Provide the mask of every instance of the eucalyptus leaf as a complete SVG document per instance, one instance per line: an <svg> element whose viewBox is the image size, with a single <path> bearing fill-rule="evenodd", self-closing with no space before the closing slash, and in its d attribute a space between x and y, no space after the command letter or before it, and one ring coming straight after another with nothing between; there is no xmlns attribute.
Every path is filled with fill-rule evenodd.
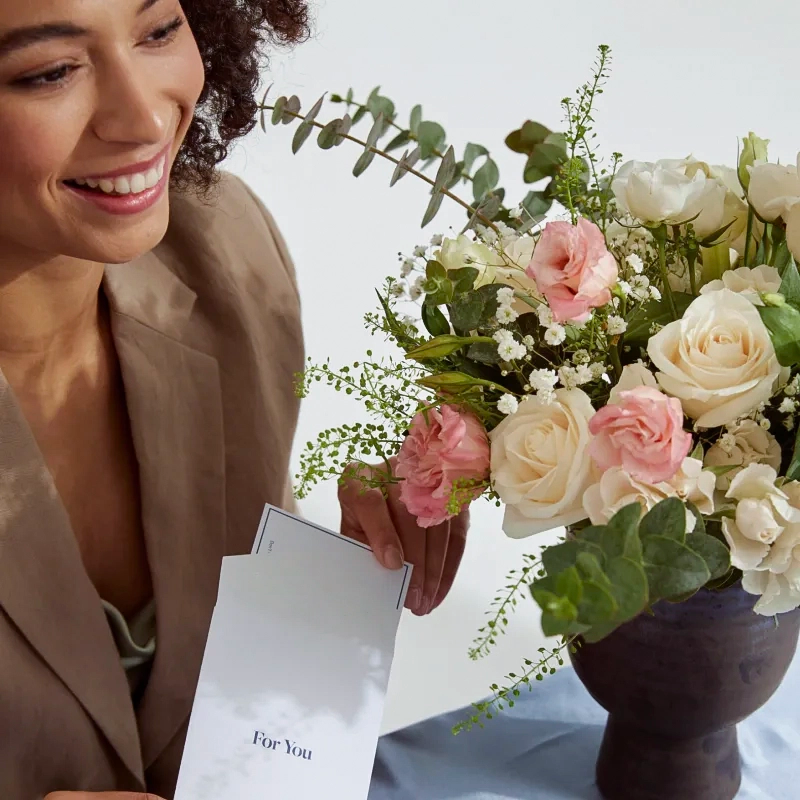
<svg viewBox="0 0 800 800"><path fill-rule="evenodd" d="M660 502L645 514L639 526L639 535L643 541L650 536L663 536L683 543L686 536L686 506L679 498L668 498Z"/></svg>
<svg viewBox="0 0 800 800"><path fill-rule="evenodd" d="M559 596L567 598L573 607L578 607L581 601L583 594L583 587L581 579L575 567L571 567L557 574L555 581L556 592Z"/></svg>
<svg viewBox="0 0 800 800"><path fill-rule="evenodd" d="M611 519L605 527L601 540L601 546L608 560L624 556L640 561L642 556L641 543L639 539L638 528L641 512L641 506L637 501L620 509Z"/></svg>
<svg viewBox="0 0 800 800"><path fill-rule="evenodd" d="M702 533L693 533L686 536L686 545L703 558L710 573L710 580L718 580L727 574L731 567L731 556L729 548L715 537Z"/></svg>
<svg viewBox="0 0 800 800"><path fill-rule="evenodd" d="M787 302L796 307L800 307L800 274L793 259L790 257L783 271L781 285L779 291L784 297Z"/></svg>
<svg viewBox="0 0 800 800"><path fill-rule="evenodd" d="M408 131L402 131L386 144L383 149L388 153L405 146L411 141L410 132Z"/></svg>
<svg viewBox="0 0 800 800"><path fill-rule="evenodd" d="M454 175L456 161L454 148L450 146L443 157L434 182L434 192L441 192L446 186Z"/></svg>
<svg viewBox="0 0 800 800"><path fill-rule="evenodd" d="M374 159L375 155L375 152L371 150L365 150L361 155L354 166L353 173L354 177L359 177L370 165Z"/></svg>
<svg viewBox="0 0 800 800"><path fill-rule="evenodd" d="M576 558L576 566L579 570L582 576L589 580L593 580L597 582L602 581L605 577L600 560L594 555L582 549Z"/></svg>
<svg viewBox="0 0 800 800"><path fill-rule="evenodd" d="M566 153L563 148L555 144L542 143L533 149L526 163L523 177L526 183L531 183L546 177L553 177L566 159Z"/></svg>
<svg viewBox="0 0 800 800"><path fill-rule="evenodd" d="M383 114L378 114L371 128L366 141L366 147L369 148L375 147L378 141L385 131L386 120Z"/></svg>
<svg viewBox="0 0 800 800"><path fill-rule="evenodd" d="M288 99L284 96L280 96L275 102L273 106L271 121L273 125L278 125L282 120L285 107Z"/></svg>
<svg viewBox="0 0 800 800"><path fill-rule="evenodd" d="M490 365L495 365L500 364L502 360L499 354L497 342L480 342L470 346L466 354L468 358L479 363Z"/></svg>
<svg viewBox="0 0 800 800"><path fill-rule="evenodd" d="M338 121L337 128L337 135L334 143L336 147L340 145L345 141L345 138L349 133L352 127L353 121L349 114L345 114L343 118Z"/></svg>
<svg viewBox="0 0 800 800"><path fill-rule="evenodd" d="M412 108L410 116L410 131L412 135L417 136L420 124L422 121L423 110L421 105L417 105Z"/></svg>
<svg viewBox="0 0 800 800"><path fill-rule="evenodd" d="M541 560L544 567L548 575L554 575L575 566L580 549L576 540L566 540L568 541L547 547L542 551Z"/></svg>
<svg viewBox="0 0 800 800"><path fill-rule="evenodd" d="M353 124L356 124L362 120L367 114L368 110L366 106L360 106L356 111L353 117Z"/></svg>
<svg viewBox="0 0 800 800"><path fill-rule="evenodd" d="M285 125L289 125L296 119L296 115L299 115L301 110L301 101L297 95L292 95L286 102L283 115L281 122Z"/></svg>
<svg viewBox="0 0 800 800"><path fill-rule="evenodd" d="M421 121L417 130L416 137L420 147L422 159L429 159L435 156L441 149L444 145L446 140L446 133L443 127L436 122L428 121Z"/></svg>
<svg viewBox="0 0 800 800"><path fill-rule="evenodd" d="M588 625L601 624L613 620L619 608L613 595L608 587L590 579L582 581L582 595L580 603L577 608L577 620L581 623Z"/></svg>
<svg viewBox="0 0 800 800"><path fill-rule="evenodd" d="M474 267L464 267L456 269L447 270L447 277L454 283L454 294L456 295L468 292L473 289L475 281L478 277L480 273L478 269Z"/></svg>
<svg viewBox="0 0 800 800"><path fill-rule="evenodd" d="M643 559L650 589L650 600L673 597L701 588L710 578L710 572L704 559L684 544L674 539L653 535L643 539Z"/></svg>
<svg viewBox="0 0 800 800"><path fill-rule="evenodd" d="M320 131L317 141L320 148L325 150L333 148L336 144L338 132L338 126L341 120L333 120L325 125Z"/></svg>
<svg viewBox="0 0 800 800"><path fill-rule="evenodd" d="M401 157L392 177L390 184L390 186L394 186L406 174L409 169L412 169L419 160L420 156L420 150L418 146L410 154L406 153Z"/></svg>
<svg viewBox="0 0 800 800"><path fill-rule="evenodd" d="M476 293L468 292L454 297L448 309L454 329L460 334L465 335L479 327L483 313L484 301L482 297Z"/></svg>
<svg viewBox="0 0 800 800"><path fill-rule="evenodd" d="M495 162L491 159L487 159L486 161L476 173L473 178L473 189L474 197L477 202L481 201L490 191L496 187L499 181L499 170Z"/></svg>
<svg viewBox="0 0 800 800"><path fill-rule="evenodd" d="M424 228L434 219L441 207L444 197L444 195L439 191L435 191L429 203L422 220L421 227Z"/></svg>
<svg viewBox="0 0 800 800"><path fill-rule="evenodd" d="M508 135L505 141L506 145L514 152L524 154L530 154L536 145L538 145L545 141L552 132L546 127L539 123L531 121L526 121L520 129L514 131Z"/></svg>
<svg viewBox="0 0 800 800"><path fill-rule="evenodd" d="M480 156L489 156L489 151L484 146L473 143L468 143L465 148L463 160L464 164L463 168L465 172L470 173L475 162Z"/></svg>
<svg viewBox="0 0 800 800"><path fill-rule="evenodd" d="M610 560L606 566L605 573L611 584L610 591L618 607L614 620L621 623L632 619L644 610L649 600L647 576L642 565L634 560L624 557L619 557Z"/></svg>

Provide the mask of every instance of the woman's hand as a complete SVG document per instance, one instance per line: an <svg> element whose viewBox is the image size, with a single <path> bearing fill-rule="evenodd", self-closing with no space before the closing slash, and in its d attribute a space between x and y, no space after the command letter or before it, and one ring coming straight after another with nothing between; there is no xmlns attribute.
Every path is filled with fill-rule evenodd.
<svg viewBox="0 0 800 800"><path fill-rule="evenodd" d="M63 792L59 791L47 795L43 800L162 800L164 799L152 794L142 793L114 792Z"/></svg>
<svg viewBox="0 0 800 800"><path fill-rule="evenodd" d="M438 607L448 594L458 570L465 547L469 518L468 510L464 509L460 515L440 525L426 529L419 526L400 500L398 484L389 485L387 501L379 489L365 489L358 479L350 478L338 489L342 515L341 533L371 547L379 563L390 569L400 569L405 559L413 564L414 568L405 606L417 615L424 615ZM371 471L380 471L383 467L371 467ZM352 465L344 471L352 475Z"/></svg>

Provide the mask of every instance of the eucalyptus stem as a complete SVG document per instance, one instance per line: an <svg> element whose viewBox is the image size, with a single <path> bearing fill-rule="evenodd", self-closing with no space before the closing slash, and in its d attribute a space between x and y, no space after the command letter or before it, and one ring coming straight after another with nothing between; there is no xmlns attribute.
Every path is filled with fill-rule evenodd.
<svg viewBox="0 0 800 800"><path fill-rule="evenodd" d="M438 189L442 194L455 202L487 227L493 230L500 236L500 231L492 221L483 215L480 211L445 188ZM369 146L367 142L349 134L339 134L342 138L353 142L398 166L401 165L401 160L374 146ZM404 171L415 176L432 187L436 188L435 181L412 167L403 166ZM311 126L322 129L326 126L314 120L309 121L301 114L284 109L282 113L288 116L308 122ZM274 111L274 105L261 104L258 108L262 111Z"/></svg>
<svg viewBox="0 0 800 800"><path fill-rule="evenodd" d="M754 210L752 206L748 206L748 213L745 244L743 260L744 266L749 266L749 247L752 236L754 223Z"/></svg>

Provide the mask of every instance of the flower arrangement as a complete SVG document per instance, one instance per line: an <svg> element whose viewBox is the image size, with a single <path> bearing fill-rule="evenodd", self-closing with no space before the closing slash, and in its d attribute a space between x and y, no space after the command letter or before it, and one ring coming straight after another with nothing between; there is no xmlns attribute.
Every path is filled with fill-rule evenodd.
<svg viewBox="0 0 800 800"><path fill-rule="evenodd" d="M569 536L536 559L527 556L472 651L474 658L487 653L524 590L541 606L543 633L561 638L558 647L531 661L465 724L477 723L517 695L521 686L552 671L574 641L596 642L661 599L679 603L704 587L721 590L741 580L745 591L760 596L754 611L773 616L800 606L800 448L796 421L800 404L800 166L768 162L766 141L751 133L744 138L736 167L710 165L693 157L653 162L601 160L591 143L594 107L608 76L610 51L602 46L591 80L563 103L567 130L561 134L529 120L505 140L510 149L525 156L524 180L541 187L510 207L488 148L470 142L459 161L441 126L414 109L408 128L398 124L393 102L375 90L365 104L334 95L349 113L325 125L316 122L322 101L303 117L296 97L261 105L276 124L301 120L292 142L295 153L316 127L319 145L327 150L349 139L364 147L353 174L360 175L377 155L396 164L392 184L410 172L427 183L432 191L422 227L432 222L446 196L461 204L469 216L463 230L416 248L379 291L379 310L366 316L367 327L398 345L399 358L366 360L340 369L310 363L297 385L302 396L319 380L360 398L375 422L330 428L307 446L296 491L301 498L316 482L351 469L372 487L400 483L401 497L421 526L436 526L482 495L503 506L505 534L518 538L565 525ZM354 137L350 129L368 114L374 122L365 141ZM467 203L452 190L463 183L472 186L473 200ZM365 476L360 466L376 458L386 466ZM379 143L394 127L395 137L383 148Z"/></svg>

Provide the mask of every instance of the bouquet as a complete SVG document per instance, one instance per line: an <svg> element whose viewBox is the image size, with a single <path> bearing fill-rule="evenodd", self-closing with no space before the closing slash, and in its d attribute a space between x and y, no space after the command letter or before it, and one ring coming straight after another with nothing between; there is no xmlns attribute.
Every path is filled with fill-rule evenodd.
<svg viewBox="0 0 800 800"><path fill-rule="evenodd" d="M297 383L301 397L319 380L362 400L373 421L328 429L307 446L296 492L302 497L317 481L351 470L372 487L400 483L401 499L422 526L436 526L482 495L504 506L504 533L517 538L565 525L567 537L518 570L471 654L483 655L502 630L521 590L529 593L541 608L543 633L561 638L558 647L532 662L477 710L487 717L533 678L542 679L575 641L596 642L661 599L679 603L704 587L720 590L739 582L758 597L755 613L773 616L800 606L800 449L797 426L800 394L800 166L768 162L767 141L751 133L743 139L735 166L713 165L692 157L646 162L600 157L594 145L593 110L608 76L611 52L603 45L590 81L564 102L565 132L555 132L530 120L509 135L505 144L525 158L523 180L539 187L511 207L499 185L499 170L486 147L470 142L459 159L441 127L414 108L407 128L398 123L393 102L375 90L364 105L334 94L349 113L324 125L316 122L322 100L304 117L296 96L263 106L276 124L301 120L292 142L295 153L316 128L320 147L330 149L350 139L364 148L353 170L359 176L378 155L396 165L392 183L411 173L431 187L423 228L433 220L446 197L468 212L463 231L434 237L402 259L400 270L378 290L378 311L366 315L367 326L399 347L398 358L366 360L340 369L311 362ZM355 138L350 128L368 115L373 122L366 140ZM471 184L473 199L466 202L453 190ZM377 459L385 466L366 475L361 465Z"/></svg>

